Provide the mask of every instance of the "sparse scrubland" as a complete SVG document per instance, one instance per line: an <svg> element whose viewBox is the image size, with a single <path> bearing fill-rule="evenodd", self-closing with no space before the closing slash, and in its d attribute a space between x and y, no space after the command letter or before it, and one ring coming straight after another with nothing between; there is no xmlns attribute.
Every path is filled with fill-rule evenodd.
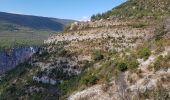
<svg viewBox="0 0 170 100"><path fill-rule="evenodd" d="M104 13L100 19L94 15L91 22L81 22L72 24L64 31L58 34L52 36L47 40L45 40L45 45L42 50L33 57L28 63L22 64L14 70L9 72L0 79L0 99L15 99L57 100L55 99L64 100L66 99L71 100L147 100L170 100L170 31L170 27L169 8L166 6L170 5L169 0L130 0L108 12Z"/></svg>

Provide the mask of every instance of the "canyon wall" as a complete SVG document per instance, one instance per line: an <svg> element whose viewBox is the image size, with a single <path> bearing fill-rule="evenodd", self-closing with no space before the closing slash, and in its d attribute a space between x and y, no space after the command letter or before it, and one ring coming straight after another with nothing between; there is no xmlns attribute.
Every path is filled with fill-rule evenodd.
<svg viewBox="0 0 170 100"><path fill-rule="evenodd" d="M21 63L22 63L27 60L32 56L34 56L32 55L38 51L38 48L36 47L17 47L19 48L15 48L10 50L1 50L0 53L0 74L1 74L14 68Z"/></svg>

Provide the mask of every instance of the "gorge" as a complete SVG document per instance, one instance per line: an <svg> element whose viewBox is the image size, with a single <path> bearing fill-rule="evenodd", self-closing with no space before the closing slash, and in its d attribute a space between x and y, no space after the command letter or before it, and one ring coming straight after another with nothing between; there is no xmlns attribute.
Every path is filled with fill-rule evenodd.
<svg viewBox="0 0 170 100"><path fill-rule="evenodd" d="M38 48L36 47L31 47L27 46L29 47L19 47L8 50L1 50L0 53L0 74L5 73L5 72L15 68L15 67L21 63L25 62L26 61L34 55L32 54L35 54L38 50Z"/></svg>

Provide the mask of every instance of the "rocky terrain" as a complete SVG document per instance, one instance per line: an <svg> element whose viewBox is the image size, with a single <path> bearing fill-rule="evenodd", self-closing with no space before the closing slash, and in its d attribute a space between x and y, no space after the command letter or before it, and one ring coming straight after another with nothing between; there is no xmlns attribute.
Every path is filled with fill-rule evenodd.
<svg viewBox="0 0 170 100"><path fill-rule="evenodd" d="M129 14L116 18L112 16L105 19L101 17L100 19L86 22L76 22L69 26L61 33L52 36L48 39L44 41L44 47L27 62L20 65L14 70L7 73L1 77L0 86L0 99L4 100L5 99L10 100L14 99L25 100L57 100L55 99L64 100L147 100L170 100L170 36L170 25L169 16L166 11L164 16L150 16L146 15L142 17L134 16L129 17ZM137 0L130 0L116 9L121 8L121 9L134 2L135 5L143 4L143 2L136 3ZM165 4L169 3L169 1L165 0ZM164 5L164 3L158 3Z"/></svg>
<svg viewBox="0 0 170 100"><path fill-rule="evenodd" d="M125 58L122 56L132 56L134 51L141 47L145 47L145 43L149 43L149 41L155 38L155 31L157 30L154 23L146 23L149 22L145 18L136 23L145 23L145 25L141 27L133 27L131 24L136 25L135 21L129 22L119 22L110 20L102 20L93 22L81 23L76 23L71 26L70 27L69 31L52 37L48 39L45 43L54 45L60 42L66 42L70 43L64 47L72 52L76 52L80 57L77 58L80 60L86 60L91 61L95 60L91 54L94 49L100 50L104 52L110 52L114 50L119 54L120 53L121 58ZM157 91L160 87L166 90L161 90L166 93L164 94L166 99L169 97L170 86L169 85L170 79L169 58L170 48L169 43L163 46L163 50L155 54L157 52L154 47L155 43L151 44L151 52L154 53L150 55L145 59L137 58L138 65L136 72L132 71L127 71L120 73L117 77L111 76L109 82L100 83L78 92L73 93L72 95L67 98L70 100L80 100L84 99L91 100L114 100L121 99L119 100L130 99L128 100L135 99L140 99L140 95L146 95L145 93L152 91ZM160 69L156 71L150 67L155 66L154 64L160 56L168 59L167 65L163 62L163 66L167 66L166 69ZM168 35L169 33L169 19L165 19L164 22L166 32L164 35L165 38L169 39ZM101 70L101 67L107 67L102 65L101 61L94 64L95 70ZM117 59L117 57L109 57L105 62L111 60L114 65L114 60L111 59ZM148 98L153 99L157 97L150 98L148 95ZM126 54L122 54L123 51ZM150 18L149 20L154 20ZM96 72L91 72L94 74ZM159 98L164 98L163 96ZM115 71L113 70L112 74ZM141 97L144 98L146 97Z"/></svg>
<svg viewBox="0 0 170 100"><path fill-rule="evenodd" d="M0 74L4 73L12 69L13 69L21 63L25 62L26 61L32 57L34 53L35 54L38 50L38 48L34 47L19 47L21 48L16 48L6 51L8 50L1 50L0 53Z"/></svg>

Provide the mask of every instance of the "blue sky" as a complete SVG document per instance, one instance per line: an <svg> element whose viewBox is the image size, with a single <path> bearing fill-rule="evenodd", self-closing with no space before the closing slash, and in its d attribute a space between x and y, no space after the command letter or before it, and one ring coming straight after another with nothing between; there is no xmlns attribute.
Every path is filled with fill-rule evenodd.
<svg viewBox="0 0 170 100"><path fill-rule="evenodd" d="M0 11L14 13L30 15L35 15L48 17L63 18L68 19L83 20L92 15L93 14L104 12L111 9L116 6L126 1L127 0L0 0Z"/></svg>

